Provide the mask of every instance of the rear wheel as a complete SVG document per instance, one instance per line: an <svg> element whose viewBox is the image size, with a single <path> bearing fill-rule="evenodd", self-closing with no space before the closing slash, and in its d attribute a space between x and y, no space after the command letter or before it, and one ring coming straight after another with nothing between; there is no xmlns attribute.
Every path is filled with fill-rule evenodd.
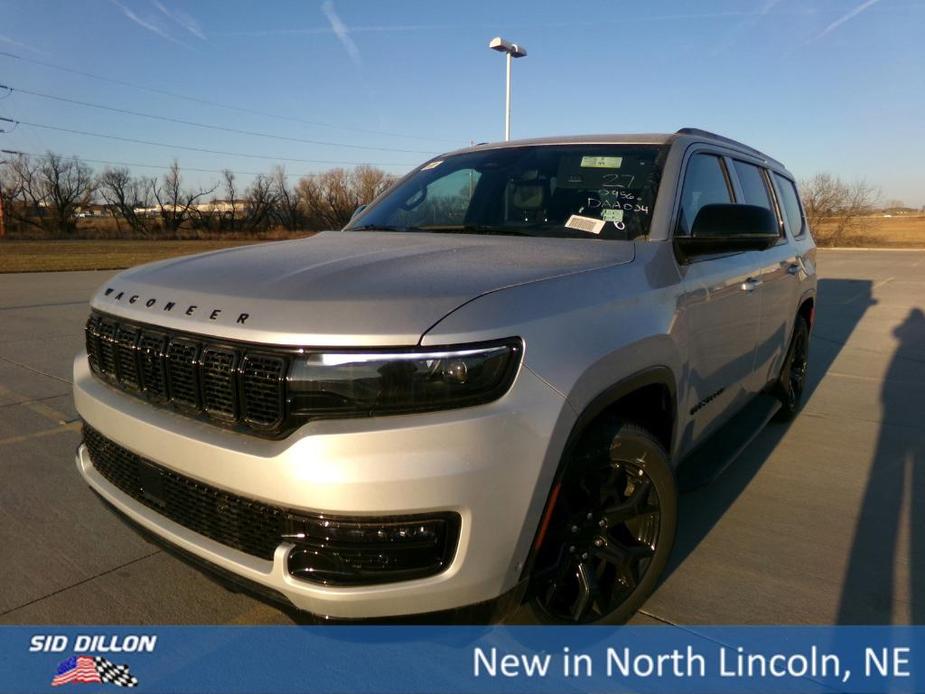
<svg viewBox="0 0 925 694"><path fill-rule="evenodd" d="M808 369L809 329L806 321L802 316L798 316L795 324L791 343L786 356L775 388L777 396L781 402L781 407L778 413L778 419L789 420L795 416L801 407Z"/></svg>
<svg viewBox="0 0 925 694"><path fill-rule="evenodd" d="M667 454L656 438L644 429L633 424L618 422L594 432L575 454L562 481L546 536L539 550L533 575L530 606L535 618L544 623L621 623L627 620L652 592L665 565L673 544L677 517L677 491Z"/></svg>

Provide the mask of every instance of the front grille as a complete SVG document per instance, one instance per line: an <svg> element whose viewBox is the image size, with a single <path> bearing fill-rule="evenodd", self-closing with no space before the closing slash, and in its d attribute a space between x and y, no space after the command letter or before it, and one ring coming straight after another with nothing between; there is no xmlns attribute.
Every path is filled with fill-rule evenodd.
<svg viewBox="0 0 925 694"><path fill-rule="evenodd" d="M94 312L87 322L85 335L89 364L94 373L123 390L142 397L155 404L171 407L180 413L265 436L276 437L289 432L295 424L286 422L286 379L289 363L288 351L280 349L280 354L274 354L272 349L236 342L212 342L209 338L172 332Z"/></svg>
<svg viewBox="0 0 925 694"><path fill-rule="evenodd" d="M271 561L279 544L287 542L295 545L287 560L289 572L301 580L332 585L360 585L408 580L436 574L444 570L453 559L458 539L460 517L454 513L445 513L377 518L328 516L294 511L232 494L179 474L131 452L84 424L83 435L92 465L106 480L133 499L174 522L214 541L256 557Z"/></svg>

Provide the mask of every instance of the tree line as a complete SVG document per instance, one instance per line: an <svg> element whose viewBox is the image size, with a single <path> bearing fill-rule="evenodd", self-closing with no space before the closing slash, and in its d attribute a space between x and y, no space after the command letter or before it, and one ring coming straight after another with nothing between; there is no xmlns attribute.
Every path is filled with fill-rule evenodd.
<svg viewBox="0 0 925 694"><path fill-rule="evenodd" d="M80 159L50 152L36 157L19 154L0 162L0 195L8 231L67 237L76 233L81 213L96 203L112 218L116 232L143 237L176 237L191 233L258 233L280 228L287 231L337 229L344 226L358 206L370 202L394 182L395 177L376 167L336 168L303 177L292 183L283 167L277 166L243 186L233 171L224 169L219 180L207 186L188 185L176 160L162 176L135 176L127 167L107 167L98 173ZM803 203L809 226L837 239L856 227L860 218L873 212L880 198L879 190L864 181L849 182L825 172L799 182Z"/></svg>
<svg viewBox="0 0 925 694"><path fill-rule="evenodd" d="M219 180L205 186L188 184L176 160L162 176L136 176L126 167L106 167L97 173L80 159L49 152L40 156L17 154L0 162L0 192L8 231L68 237L76 234L80 218L93 209L111 219L116 231L143 237L175 237L191 233L214 232L254 233L277 229L291 231L343 228L359 205L369 203L393 183L396 177L368 164L350 169L336 168L302 177L293 183L281 165L254 177L248 185L242 185L233 171L224 169Z"/></svg>

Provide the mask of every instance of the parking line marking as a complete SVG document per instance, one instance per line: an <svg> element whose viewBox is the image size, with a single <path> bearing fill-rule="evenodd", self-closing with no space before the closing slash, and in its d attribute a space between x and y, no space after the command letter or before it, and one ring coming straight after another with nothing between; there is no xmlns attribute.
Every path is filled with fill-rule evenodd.
<svg viewBox="0 0 925 694"><path fill-rule="evenodd" d="M11 364L21 367L34 373L54 379L69 385L73 385L71 381L42 371L26 364L14 360L0 354L0 361L5 361Z"/></svg>
<svg viewBox="0 0 925 694"><path fill-rule="evenodd" d="M0 439L0 445L14 444L61 433L68 431L79 431L81 428L81 424L78 420L52 428L31 433Z"/></svg>
<svg viewBox="0 0 925 694"><path fill-rule="evenodd" d="M59 424L64 424L73 420L63 413L56 409L38 400L31 400L27 397L1 384L0 385L0 395L8 397L19 398L22 402L16 403L43 417Z"/></svg>

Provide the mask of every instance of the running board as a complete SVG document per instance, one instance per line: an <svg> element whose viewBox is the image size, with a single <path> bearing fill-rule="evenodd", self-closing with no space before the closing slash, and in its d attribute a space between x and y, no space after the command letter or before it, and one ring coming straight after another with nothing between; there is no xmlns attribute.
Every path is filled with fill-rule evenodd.
<svg viewBox="0 0 925 694"><path fill-rule="evenodd" d="M736 459L763 429L780 408L781 404L775 397L765 394L760 394L695 450L681 461L676 472L679 491L684 492L691 491L710 483L719 477Z"/></svg>

